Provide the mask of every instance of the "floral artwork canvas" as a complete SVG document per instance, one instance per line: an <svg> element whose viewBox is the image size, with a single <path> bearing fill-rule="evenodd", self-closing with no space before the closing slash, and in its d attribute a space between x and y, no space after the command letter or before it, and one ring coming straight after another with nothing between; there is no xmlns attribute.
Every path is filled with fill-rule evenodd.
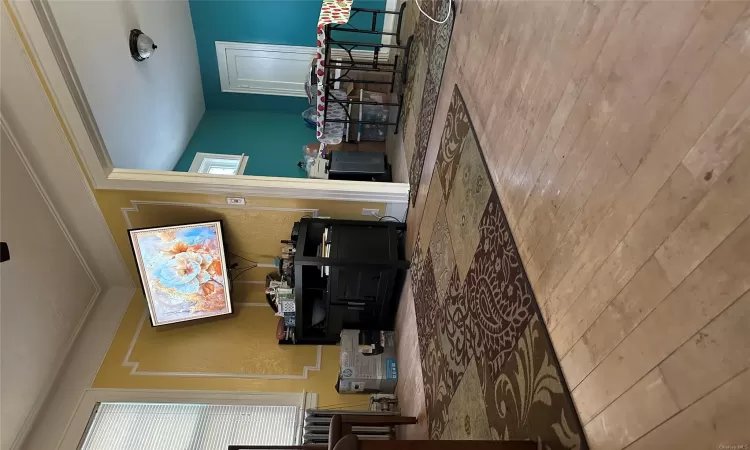
<svg viewBox="0 0 750 450"><path fill-rule="evenodd" d="M134 230L128 230L149 309L152 324L156 326L228 314L232 312L229 294L229 287L220 221Z"/></svg>

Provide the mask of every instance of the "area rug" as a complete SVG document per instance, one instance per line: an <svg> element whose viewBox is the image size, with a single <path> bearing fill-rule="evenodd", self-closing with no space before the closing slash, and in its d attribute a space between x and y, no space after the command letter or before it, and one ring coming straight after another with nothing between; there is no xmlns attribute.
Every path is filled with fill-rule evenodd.
<svg viewBox="0 0 750 450"><path fill-rule="evenodd" d="M459 90L455 86L413 254L411 273L430 437L436 439L540 440L549 449L588 449L579 420L498 196L493 184Z"/></svg>
<svg viewBox="0 0 750 450"><path fill-rule="evenodd" d="M427 150L429 137L431 130L447 56L455 14L451 12L450 18L443 24L437 24L420 13L413 0L407 6L403 36L413 36L409 57L408 75L404 92L403 109L401 119L403 123L404 147L409 176L411 202L415 202ZM452 0L419 0L423 10L432 17L442 21L452 7Z"/></svg>

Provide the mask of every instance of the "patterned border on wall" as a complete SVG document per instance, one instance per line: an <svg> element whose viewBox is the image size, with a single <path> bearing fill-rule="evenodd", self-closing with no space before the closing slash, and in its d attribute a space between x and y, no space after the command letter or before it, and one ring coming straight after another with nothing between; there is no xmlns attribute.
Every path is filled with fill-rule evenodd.
<svg viewBox="0 0 750 450"><path fill-rule="evenodd" d="M319 210L310 208L293 208L238 205L203 203L180 202L158 201L152 201L130 200L131 208L125 207L121 209L127 228L133 228L129 215L130 212L139 212L139 205L157 205L170 206L193 207L207 207L223 209L236 209L249 210L270 211L293 212L301 212L310 214L313 218L318 217Z"/></svg>
<svg viewBox="0 0 750 450"><path fill-rule="evenodd" d="M302 375L279 375L232 373L190 372L168 372L138 371L138 361L130 361L131 355L143 326L147 318L147 312L144 311L131 341L127 352L121 365L130 368L130 375L159 376L200 377L235 378L266 379L307 379L309 371L317 371L321 370L322 346L316 346L316 364L312 366L304 366ZM127 228L134 228L128 214L139 211L139 205L157 205L191 207L205 207L227 209L233 209L267 211L298 212L309 214L313 217L318 217L319 210L308 208L293 208L239 205L181 202L130 200L131 207L125 207L121 209ZM234 303L238 307L267 307L267 303ZM272 264L264 264L258 264L259 267L276 267ZM253 280L245 283L254 284Z"/></svg>
<svg viewBox="0 0 750 450"><path fill-rule="evenodd" d="M130 375L157 376L194 377L238 378L263 379L307 379L310 371L320 371L322 363L322 346L316 346L316 362L314 366L304 366L303 371L301 375L292 375L288 374L276 375L261 374L231 373L193 372L176 372L138 371L139 362L135 361L130 361L131 356L141 331L147 319L147 313L145 310L140 319L130 343L126 354L121 365L130 368ZM268 307L267 303L236 303L235 306L240 307Z"/></svg>
<svg viewBox="0 0 750 450"><path fill-rule="evenodd" d="M317 218L319 213L319 209L305 208L265 207L261 206L231 205L204 203L178 202L159 201L152 201L130 200L131 208L125 207L121 208L124 220L128 229L134 228L128 214L134 212L139 212L139 205L158 205L188 207L208 207L224 209L235 209L265 211L300 212L310 214L313 218ZM243 284L264 284L264 281L255 281L241 280L235 282ZM270 268L277 267L272 263L258 263L256 267Z"/></svg>

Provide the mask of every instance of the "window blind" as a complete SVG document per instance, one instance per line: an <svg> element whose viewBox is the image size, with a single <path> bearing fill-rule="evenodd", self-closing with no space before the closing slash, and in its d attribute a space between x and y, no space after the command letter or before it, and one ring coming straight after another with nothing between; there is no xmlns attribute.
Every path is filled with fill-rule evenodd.
<svg viewBox="0 0 750 450"><path fill-rule="evenodd" d="M85 450L226 450L229 445L295 445L300 413L300 408L296 406L269 406L157 403L100 403L95 411L80 449Z"/></svg>

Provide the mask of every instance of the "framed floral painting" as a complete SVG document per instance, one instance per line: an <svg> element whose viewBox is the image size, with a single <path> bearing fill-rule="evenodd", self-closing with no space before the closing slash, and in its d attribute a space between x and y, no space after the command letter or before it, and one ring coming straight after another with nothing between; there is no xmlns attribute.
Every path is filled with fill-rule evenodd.
<svg viewBox="0 0 750 450"><path fill-rule="evenodd" d="M129 230L129 236L150 314L152 325L157 326L223 315L232 314L221 221Z"/></svg>

